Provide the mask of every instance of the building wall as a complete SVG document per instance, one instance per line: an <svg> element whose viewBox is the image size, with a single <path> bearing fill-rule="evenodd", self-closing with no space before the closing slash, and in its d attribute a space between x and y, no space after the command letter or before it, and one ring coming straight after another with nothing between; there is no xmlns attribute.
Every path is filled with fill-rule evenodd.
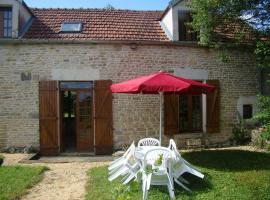
<svg viewBox="0 0 270 200"><path fill-rule="evenodd" d="M39 146L39 137L38 84L39 80L49 80L56 77L55 72L61 70L70 70L74 73L80 74L87 69L99 75L90 79L110 79L117 82L162 70L173 72L182 69L200 69L206 71L209 79L220 79L221 94L221 132L214 134L188 134L175 136L179 143L184 144L186 138L207 138L205 143L217 143L226 141L231 135L232 124L236 117L237 103L240 96L255 96L258 92L258 73L251 53L240 51L230 51L228 56L229 60L226 64L219 60L220 53L216 50L192 47L174 46L140 45L134 51L129 45L111 44L42 44L34 45L20 44L12 45L6 44L0 46L0 146ZM116 149L144 137L153 136L158 138L159 124L159 95L136 95L114 94L113 103L113 113L114 143Z"/></svg>

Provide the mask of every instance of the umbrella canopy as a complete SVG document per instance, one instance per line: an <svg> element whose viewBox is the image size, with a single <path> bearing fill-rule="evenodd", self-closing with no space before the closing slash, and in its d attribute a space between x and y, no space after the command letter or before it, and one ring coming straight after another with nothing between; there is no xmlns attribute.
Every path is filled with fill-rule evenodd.
<svg viewBox="0 0 270 200"><path fill-rule="evenodd" d="M145 94L160 94L160 142L161 144L162 132L162 127L163 105L163 97L162 99L164 93L168 94L172 93L179 94L189 94L193 95L206 94L213 92L215 89L215 87L209 85L175 76L168 73L162 72L158 72L148 76L144 76L134 79L120 83L111 85L111 91L114 93L121 93L136 94L140 93Z"/></svg>
<svg viewBox="0 0 270 200"><path fill-rule="evenodd" d="M187 79L175 76L168 73L158 72L147 76L143 76L138 78L112 85L110 90L114 93L120 93L139 94L137 93L150 94L168 93L185 94L191 94L193 95L205 93L206 94L210 93L214 91L215 87L205 84Z"/></svg>

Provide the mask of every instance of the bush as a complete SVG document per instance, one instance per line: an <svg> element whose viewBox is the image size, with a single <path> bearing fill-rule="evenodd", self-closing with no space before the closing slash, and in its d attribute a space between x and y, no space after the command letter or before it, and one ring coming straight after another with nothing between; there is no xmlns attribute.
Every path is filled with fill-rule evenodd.
<svg viewBox="0 0 270 200"><path fill-rule="evenodd" d="M232 134L233 132L233 139L236 143L238 145L243 145L248 143L249 142L250 142L251 137L247 128L246 129L245 121L238 112L237 114L238 118L238 122L233 125Z"/></svg>
<svg viewBox="0 0 270 200"><path fill-rule="evenodd" d="M258 112L253 118L259 120L262 126L268 126L266 125L270 124L270 97L268 96L258 95L258 100L257 104Z"/></svg>
<svg viewBox="0 0 270 200"><path fill-rule="evenodd" d="M261 127L263 127L262 134L260 135L259 142L260 147L265 149L270 150L270 142L269 144L270 138L270 97L261 95L258 96L258 101L257 105L259 112L255 115L254 119L256 119L260 121Z"/></svg>

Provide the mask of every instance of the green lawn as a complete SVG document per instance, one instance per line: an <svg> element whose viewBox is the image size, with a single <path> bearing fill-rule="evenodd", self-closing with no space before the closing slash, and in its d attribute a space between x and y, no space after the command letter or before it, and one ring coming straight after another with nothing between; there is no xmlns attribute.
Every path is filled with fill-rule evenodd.
<svg viewBox="0 0 270 200"><path fill-rule="evenodd" d="M201 169L201 170L206 176L204 180L200 180L190 175L185 176L191 183L189 187L193 190L193 194L189 194L180 188L176 186L176 199L179 200L193 199L208 200L252 200L256 199L265 200L270 200L270 154L233 150L218 150L216 151L204 151L187 153L183 154L184 158ZM106 167L102 167L89 170L89 179L87 187L87 192L86 199L89 200L95 199L106 200L118 199L117 200L137 200L142 199L142 194L141 189L138 183L134 182L130 186L123 187L118 180L111 183L107 180L108 172ZM162 200L169 199L166 187L161 187L157 188L152 186L149 193L148 200Z"/></svg>
<svg viewBox="0 0 270 200"><path fill-rule="evenodd" d="M14 166L4 166L0 167L0 200L8 200L19 199L20 196L26 193L27 189L28 189L42 179L42 175L41 174L47 169L44 167L34 167Z"/></svg>

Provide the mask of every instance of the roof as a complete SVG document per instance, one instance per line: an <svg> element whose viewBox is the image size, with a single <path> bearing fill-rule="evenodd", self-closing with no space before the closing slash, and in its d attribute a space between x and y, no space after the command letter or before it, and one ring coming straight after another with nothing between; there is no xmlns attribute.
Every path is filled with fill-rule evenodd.
<svg viewBox="0 0 270 200"><path fill-rule="evenodd" d="M183 1L184 0L172 0L169 2L169 6L167 7L173 7L177 5L179 3Z"/></svg>
<svg viewBox="0 0 270 200"><path fill-rule="evenodd" d="M214 41L232 43L249 44L253 44L259 36L261 39L262 37L258 35L258 34L254 28L253 28L248 24L239 19L232 22L216 27L214 31L213 38Z"/></svg>
<svg viewBox="0 0 270 200"><path fill-rule="evenodd" d="M124 10L93 9L92 9L32 9L33 14L35 15L35 19L32 25L23 38L28 39L60 40L94 40L123 41L169 41L164 31L160 25L159 20L162 14L162 11L146 11ZM62 22L82 22L83 27L81 33L63 33L60 31Z"/></svg>

